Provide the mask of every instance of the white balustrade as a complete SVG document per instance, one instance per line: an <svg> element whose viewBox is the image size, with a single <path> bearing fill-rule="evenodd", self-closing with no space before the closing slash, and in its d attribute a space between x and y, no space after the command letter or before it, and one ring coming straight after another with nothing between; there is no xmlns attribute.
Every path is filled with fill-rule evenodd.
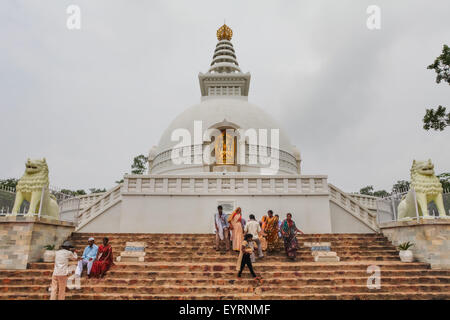
<svg viewBox="0 0 450 320"><path fill-rule="evenodd" d="M353 194L348 194L339 189L332 184L328 184L330 193L330 200L349 212L354 216L363 222L375 231L379 231L376 221L376 214L369 211L369 209L358 201L359 200L354 199Z"/></svg>
<svg viewBox="0 0 450 320"><path fill-rule="evenodd" d="M171 194L194 194L198 195L231 194L299 194L324 195L328 193L327 176L307 176L277 175L264 177L249 175L242 175L236 174L231 176L215 175L203 175L129 175L125 176L125 182L123 186L123 194L156 194L160 195Z"/></svg>

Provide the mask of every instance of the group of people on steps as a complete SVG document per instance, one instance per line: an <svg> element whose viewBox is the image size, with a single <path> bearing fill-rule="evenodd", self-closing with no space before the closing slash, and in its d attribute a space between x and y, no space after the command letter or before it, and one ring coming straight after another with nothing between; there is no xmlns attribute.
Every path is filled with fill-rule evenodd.
<svg viewBox="0 0 450 320"><path fill-rule="evenodd" d="M249 214L249 222L243 218L241 207L236 208L230 215L223 212L223 207L219 205L214 216L215 223L216 245L216 250L220 251L220 243L224 241L226 250L239 251L239 256L236 268L240 277L245 266L247 265L253 277L258 278L254 272L252 264L256 259L256 250L259 258L264 258L263 251L272 252L277 250L281 241L284 243L284 249L288 258L293 261L296 259L298 247L297 233L304 234L297 227L295 223L292 219L292 214L288 213L283 221L280 220L278 215L274 215L272 210L268 210L265 216L258 222L253 214Z"/></svg>

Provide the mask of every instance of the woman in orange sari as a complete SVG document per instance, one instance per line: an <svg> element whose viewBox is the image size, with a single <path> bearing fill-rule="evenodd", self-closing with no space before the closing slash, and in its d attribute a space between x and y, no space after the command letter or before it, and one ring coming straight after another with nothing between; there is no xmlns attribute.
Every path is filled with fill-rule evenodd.
<svg viewBox="0 0 450 320"><path fill-rule="evenodd" d="M232 239L233 250L236 251L240 251L241 249L241 244L243 240L243 239L242 216L240 207L239 207L229 216L228 221L230 225L232 231L232 235L231 239Z"/></svg>
<svg viewBox="0 0 450 320"><path fill-rule="evenodd" d="M90 275L93 277L98 277L103 278L105 274L113 264L113 257L112 248L109 243L109 239L105 237L103 240L103 245L100 245L98 249L97 257L93 264Z"/></svg>
<svg viewBox="0 0 450 320"><path fill-rule="evenodd" d="M276 249L278 245L278 217L273 215L273 211L269 209L268 214L268 215L263 217L262 220L262 229L264 233L266 239L267 245L267 251L272 251Z"/></svg>

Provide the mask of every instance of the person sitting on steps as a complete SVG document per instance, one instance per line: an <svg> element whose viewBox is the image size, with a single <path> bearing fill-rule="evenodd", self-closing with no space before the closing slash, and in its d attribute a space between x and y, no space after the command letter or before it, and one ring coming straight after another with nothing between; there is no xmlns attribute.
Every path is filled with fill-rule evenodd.
<svg viewBox="0 0 450 320"><path fill-rule="evenodd" d="M87 274L90 279L90 276L91 270L97 255L98 250L98 246L94 244L95 240L92 236L88 240L88 245L84 250L82 257L79 258L77 269L76 268L75 274L79 277L81 277L83 271L83 267L87 265Z"/></svg>

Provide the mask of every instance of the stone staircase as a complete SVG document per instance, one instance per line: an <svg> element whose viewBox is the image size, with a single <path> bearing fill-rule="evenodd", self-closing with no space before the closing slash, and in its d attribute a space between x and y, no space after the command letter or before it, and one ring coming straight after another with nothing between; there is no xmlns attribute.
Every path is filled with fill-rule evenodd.
<svg viewBox="0 0 450 320"><path fill-rule="evenodd" d="M263 276L261 281L253 280L246 269L241 280L237 278L235 268L237 253L223 253L214 251L214 234L97 234L73 233L72 238L80 254L86 244L89 236L94 236L99 244L103 236L108 236L116 256L123 250L127 241L147 242L145 261L140 263L132 262L117 262L102 280L88 279L83 275L80 289L67 290L67 299L284 299L450 299L450 270L430 270L428 264L416 262L412 263L403 263L399 261L398 252L386 238L379 234L310 234L298 236L300 247L297 262L291 262L286 259L282 250L254 263L256 272ZM48 299L53 263L31 263L27 270L0 270L0 299ZM313 262L310 248L303 246L303 242L331 242L331 248L340 258L341 262ZM371 289L367 288L367 279L373 273L366 273L369 265L379 266L381 270L381 289Z"/></svg>

